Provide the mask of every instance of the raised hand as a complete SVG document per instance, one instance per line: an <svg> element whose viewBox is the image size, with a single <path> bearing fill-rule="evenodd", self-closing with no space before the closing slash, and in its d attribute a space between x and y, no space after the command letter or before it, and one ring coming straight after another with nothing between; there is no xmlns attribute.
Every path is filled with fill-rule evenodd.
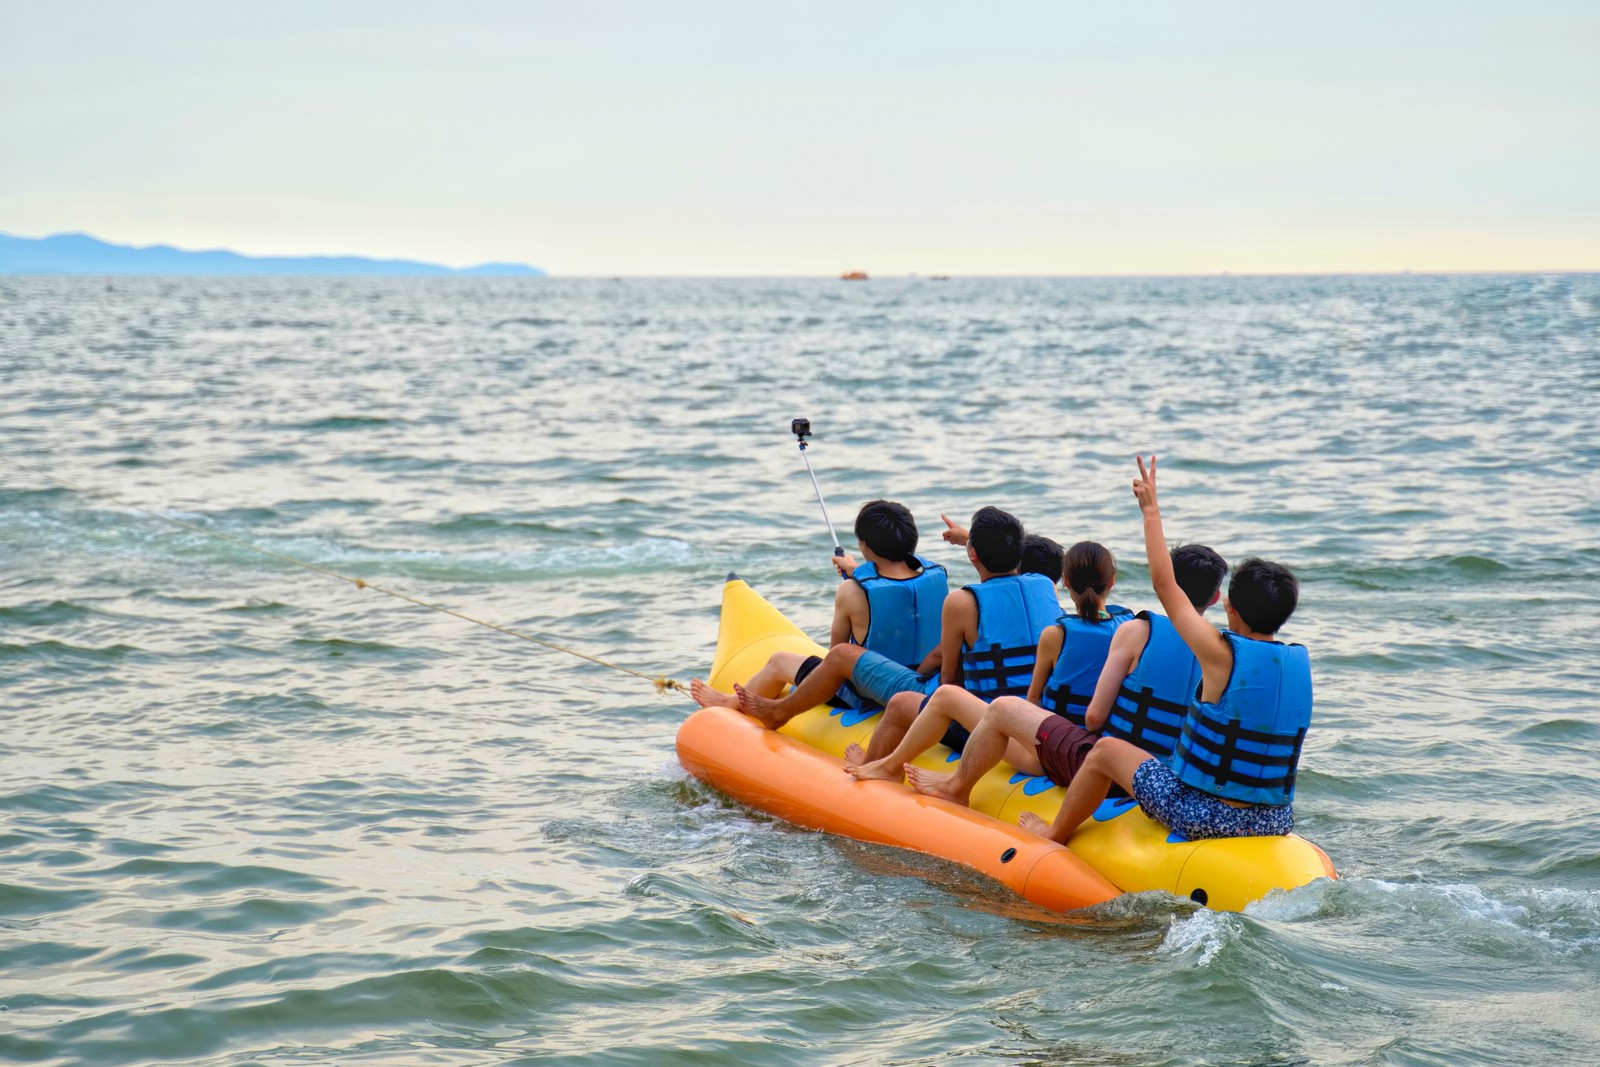
<svg viewBox="0 0 1600 1067"><path fill-rule="evenodd" d="M941 514L941 518L947 527L941 534L942 539L949 543L960 546L967 546L969 539L969 533L967 529L955 523L946 515Z"/></svg>
<svg viewBox="0 0 1600 1067"><path fill-rule="evenodd" d="M831 561L842 578L848 578L857 566L857 561L847 553L831 557Z"/></svg>
<svg viewBox="0 0 1600 1067"><path fill-rule="evenodd" d="M1133 491L1142 511L1158 510L1156 483L1156 456L1152 455L1147 469L1142 457L1136 457L1139 470L1139 477L1132 482Z"/></svg>

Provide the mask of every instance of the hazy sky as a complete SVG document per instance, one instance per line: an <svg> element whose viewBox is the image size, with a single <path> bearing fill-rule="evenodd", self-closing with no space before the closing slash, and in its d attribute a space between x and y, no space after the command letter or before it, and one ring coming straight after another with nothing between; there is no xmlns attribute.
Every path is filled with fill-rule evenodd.
<svg viewBox="0 0 1600 1067"><path fill-rule="evenodd" d="M1196 2L841 3L709 2L427 3L0 0L0 231L29 236L83 230L111 240L272 253L355 253L465 263L511 259L566 274L1050 273L1535 269L1600 269L1600 2L1314 3Z"/></svg>

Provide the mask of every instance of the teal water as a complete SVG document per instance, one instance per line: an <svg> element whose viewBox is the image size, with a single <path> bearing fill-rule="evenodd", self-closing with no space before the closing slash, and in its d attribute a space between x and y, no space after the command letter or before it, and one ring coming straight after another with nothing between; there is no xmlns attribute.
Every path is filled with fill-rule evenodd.
<svg viewBox="0 0 1600 1067"><path fill-rule="evenodd" d="M786 424L806 414L818 430L812 456L840 525L874 495L906 501L924 525L996 502L1056 540L1101 539L1122 559L1120 601L1148 606L1130 456L1159 452L1170 535L1290 563L1302 577L1302 606L1284 636L1310 646L1318 699L1298 797L1299 832L1323 845L1343 875L1226 915L1154 893L1055 918L944 862L793 829L723 798L676 767L672 736L688 707L633 679L274 562L0 464L0 1062L51 1064L988 1063L1069 1064L1503 1064L1600 1062L1600 475L1600 277L1558 276L896 282L295 281L0 279L0 455L205 527L683 680L708 664L722 575L734 569L815 634L825 634L832 591L829 545Z"/></svg>

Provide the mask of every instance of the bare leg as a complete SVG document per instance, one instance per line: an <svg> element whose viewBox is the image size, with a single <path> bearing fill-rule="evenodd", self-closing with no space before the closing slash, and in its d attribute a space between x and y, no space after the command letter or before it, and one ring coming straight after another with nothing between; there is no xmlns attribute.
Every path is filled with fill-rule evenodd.
<svg viewBox="0 0 1600 1067"><path fill-rule="evenodd" d="M913 690L894 695L886 706L861 758L857 763L880 760L895 748L905 736L921 710L924 694ZM850 752L847 748L846 761L850 762Z"/></svg>
<svg viewBox="0 0 1600 1067"><path fill-rule="evenodd" d="M1019 819L1019 825L1025 830L1064 844L1083 821L1088 818L1105 798L1113 782L1131 794L1133 774L1142 763L1155 758L1136 746L1117 738L1104 738L1095 744L1069 786L1066 797L1054 822L1050 824L1032 813L1024 813Z"/></svg>
<svg viewBox="0 0 1600 1067"><path fill-rule="evenodd" d="M1005 753L1006 761L1018 771L1031 775L1040 775L1044 773L1039 761L1036 737L1040 726L1052 713L1019 697L1002 697L993 702L985 719L993 719L992 725L1008 738Z"/></svg>
<svg viewBox="0 0 1600 1067"><path fill-rule="evenodd" d="M850 676L864 649L858 645L842 644L831 648L820 664L785 697L774 699L781 688L768 693L756 689L759 672L749 686L735 686L739 708L769 727L776 729L798 714L828 700ZM802 658L797 656L795 666L796 670ZM773 659L780 655L795 655L779 652ZM792 670L789 675L791 682L794 675Z"/></svg>
<svg viewBox="0 0 1600 1067"><path fill-rule="evenodd" d="M805 659L797 653L779 652L773 654L744 687L748 691L767 697L776 697L787 686L793 684L794 678ZM690 688L691 695L701 707L724 707L737 710L739 706L737 694L718 691L700 679L691 679Z"/></svg>
<svg viewBox="0 0 1600 1067"><path fill-rule="evenodd" d="M1017 740L1026 738L1030 750L1039 725L1050 713L1017 697L1002 697L987 706L966 745L956 771L948 774L916 767L907 767L907 776L916 791L969 805L971 792L979 780L1006 756L1011 754L1013 766L1026 773L1037 774L1042 770L1034 754L1011 752L1022 747Z"/></svg>
<svg viewBox="0 0 1600 1067"><path fill-rule="evenodd" d="M972 728L980 721L987 707L984 701L958 686L949 685L940 687L919 714L904 737L894 750L879 760L845 768L857 778L899 781L908 768L908 762L937 743L951 722L955 721Z"/></svg>
<svg viewBox="0 0 1600 1067"><path fill-rule="evenodd" d="M745 686L745 690L767 697L775 697L782 693L785 687L793 684L796 675L805 658L797 653L785 652L777 652L772 655L767 662L750 680Z"/></svg>

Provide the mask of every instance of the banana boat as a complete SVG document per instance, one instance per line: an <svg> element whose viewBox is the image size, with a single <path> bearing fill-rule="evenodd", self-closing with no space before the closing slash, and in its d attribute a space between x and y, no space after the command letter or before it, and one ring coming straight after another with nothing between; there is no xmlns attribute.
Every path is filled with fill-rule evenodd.
<svg viewBox="0 0 1600 1067"><path fill-rule="evenodd" d="M1003 762L984 777L973 791L970 808L915 793L904 784L855 780L842 772L843 751L850 743L866 744L880 713L818 706L795 717L779 731L770 731L735 710L703 708L686 719L677 734L677 752L684 769L744 803L799 825L941 856L996 878L1032 902L1059 912L1089 906L1128 892L1162 890L1219 910L1237 911L1275 889L1291 889L1337 873L1324 851L1297 835L1186 841L1150 818L1131 799L1107 800L1063 847L1021 830L1015 822L1027 810L1049 821L1056 815L1065 793L1046 777L1021 774ZM718 637L709 683L724 692L752 677L775 651L820 655L824 650L736 575L730 575L724 586ZM944 746L935 746L916 761L936 768L959 757Z"/></svg>

